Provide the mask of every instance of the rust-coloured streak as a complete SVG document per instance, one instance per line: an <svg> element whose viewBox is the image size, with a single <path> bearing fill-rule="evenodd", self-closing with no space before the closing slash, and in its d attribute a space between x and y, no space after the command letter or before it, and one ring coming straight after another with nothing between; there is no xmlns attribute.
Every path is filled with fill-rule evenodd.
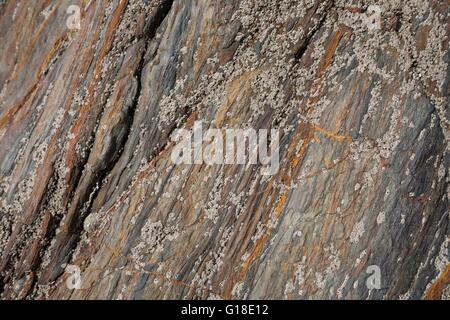
<svg viewBox="0 0 450 320"><path fill-rule="evenodd" d="M330 66L333 61L335 53L340 41L346 31L342 31L342 29L339 29L336 33L334 37L327 47L325 53L324 59L323 59L319 69L319 74L323 74L328 67Z"/></svg>
<svg viewBox="0 0 450 320"><path fill-rule="evenodd" d="M274 229L270 228L256 243L250 255L245 262L238 277L238 282L245 278L251 266L261 255ZM314 133L313 127L308 124L301 124L296 135L305 139L299 152L294 158L291 163L292 167L296 168L304 157L308 148L308 146L313 137ZM274 210L274 214L277 219L280 217L287 202L289 192L284 192L280 197ZM285 180L289 184L292 182L292 176L285 173L282 176L282 180ZM295 152L295 149L298 139L294 139L289 148L289 152ZM231 299L231 292L228 291L224 294L227 299Z"/></svg>
<svg viewBox="0 0 450 320"><path fill-rule="evenodd" d="M27 63L25 63L26 58L32 56L32 52L36 46L38 40L42 38L42 34L44 30L46 30L47 27L50 20L49 17L53 16L58 10L58 9L61 4L57 3L50 13L49 14L49 15L42 24L37 32L33 37L31 40L30 44L27 48L24 55L23 54L23 59L19 60L17 64L18 67L12 75L10 80L11 80L15 79L16 75L20 73L27 65ZM51 55L54 49L53 47L49 55ZM64 38L67 35L63 35ZM39 83L39 80L35 81Z"/></svg>
<svg viewBox="0 0 450 320"><path fill-rule="evenodd" d="M430 288L426 294L426 299L433 300L437 300L442 298L443 291L447 288L446 287L450 285L450 264L448 264L445 270L442 274L435 282Z"/></svg>
<svg viewBox="0 0 450 320"><path fill-rule="evenodd" d="M36 82L27 93L22 100L16 105L9 109L6 113L0 120L0 129L4 129L6 125L10 123L11 122L13 117L23 106L30 98L36 90L38 83L39 82Z"/></svg>
<svg viewBox="0 0 450 320"><path fill-rule="evenodd" d="M328 138L339 142L343 142L345 141L352 142L352 137L347 135L341 135L337 134L325 129L318 126L314 126L314 130L322 133Z"/></svg>
<svg viewBox="0 0 450 320"><path fill-rule="evenodd" d="M101 69L103 65L103 61L112 46L114 38L114 30L117 30L120 22L120 18L126 7L128 0L120 2L115 12L110 25L109 25L107 33L109 36L106 42L107 44L102 49L99 60L95 67L94 78L95 80L95 75L99 75L101 73ZM87 119L89 115L89 111L92 106L92 98L95 90L94 89L96 83L94 80L89 87L86 99L86 103L82 106L82 110L80 110L79 116L75 125L72 132L77 137L84 128ZM88 109L85 112L84 109Z"/></svg>
<svg viewBox="0 0 450 320"><path fill-rule="evenodd" d="M43 60L43 62L39 68L36 80L20 102L14 106L11 107L7 112L0 120L0 129L3 129L7 124L11 122L13 117L23 106L30 98L35 91L39 82L40 82L49 63L54 57L55 53L60 49L61 45L65 40L67 36L67 33L60 37L56 42L52 48L49 53Z"/></svg>

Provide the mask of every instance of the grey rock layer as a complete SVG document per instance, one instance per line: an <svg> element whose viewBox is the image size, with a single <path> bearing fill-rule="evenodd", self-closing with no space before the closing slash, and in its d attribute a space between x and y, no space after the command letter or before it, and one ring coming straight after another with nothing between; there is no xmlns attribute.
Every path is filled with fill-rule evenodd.
<svg viewBox="0 0 450 320"><path fill-rule="evenodd" d="M0 297L18 299L276 299L415 299L419 298L448 299L450 288L449 241L449 67L450 1L415 0L351 1L337 0L177 0L43 1L2 1L0 5ZM272 176L261 175L261 165L217 164L174 165L170 157L175 144L171 138L177 128L191 129L201 119L205 128L250 128L280 131L280 169ZM69 28L75 12L66 10L72 5L80 7L80 29ZM366 286L373 269L380 271L381 287ZM70 285L74 265L80 270L81 288L73 289Z"/></svg>

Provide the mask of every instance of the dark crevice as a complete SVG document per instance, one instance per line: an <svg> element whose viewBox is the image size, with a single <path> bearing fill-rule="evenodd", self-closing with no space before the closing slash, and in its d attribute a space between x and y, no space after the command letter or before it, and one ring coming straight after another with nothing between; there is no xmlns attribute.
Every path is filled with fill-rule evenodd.
<svg viewBox="0 0 450 320"><path fill-rule="evenodd" d="M143 38L146 44L144 51L141 56L138 66L134 74L134 77L137 81L137 88L136 93L131 104L129 114L130 120L130 124L127 131L126 138L122 146L122 150L129 138L130 131L134 119L134 115L141 95L142 85L142 73L146 63L146 59L145 59L147 52L149 43L154 37L158 29L168 14L172 6L174 0L167 0L158 8L155 14L155 18L150 20L148 24L145 28L145 30Z"/></svg>
<svg viewBox="0 0 450 320"><path fill-rule="evenodd" d="M128 140L134 117L135 111L139 102L142 87L141 82L142 74L145 64L145 57L147 48L145 47L141 54L139 62L133 76L136 80L137 88L134 96L127 111L124 126L121 130L124 130L123 138L112 143L113 146L106 157L107 162L97 171L93 173L83 195L79 199L76 211L80 213L82 209L85 214L73 219L69 223L69 232L67 242L63 244L64 250L68 252L68 256L63 257L65 261L71 261L74 252L80 240L84 221L90 210L93 202L98 193L98 187L106 176L112 169L120 157ZM155 35L158 29L170 11L174 0L167 0L158 7L153 17L144 28L142 35L139 40L143 40L146 46ZM37 283L36 280L29 292L33 292ZM57 230L53 222L50 230ZM40 265L37 262L36 269ZM86 163L89 156L86 156ZM78 180L77 186L80 182ZM95 135L95 131L92 133ZM48 232L51 234L54 232ZM61 276L62 273L57 276Z"/></svg>
<svg viewBox="0 0 450 320"><path fill-rule="evenodd" d="M315 36L322 26L326 19L330 10L331 10L334 5L334 0L328 2L320 19L318 22L301 42L294 54L294 59L297 64L301 59L302 59L310 44L314 36ZM320 5L320 0L316 5L314 10L314 14L317 13L318 8Z"/></svg>
<svg viewBox="0 0 450 320"><path fill-rule="evenodd" d="M130 132L133 122L135 113L141 93L142 86L141 82L142 78L142 72L145 66L145 58L147 47L142 52L138 66L133 74L137 82L136 92L127 113L127 118L125 122L125 131L124 138L115 142L115 146L112 153L105 158L110 160L102 169L95 173L93 178L90 182L86 192L84 194L83 201L79 201L79 208L76 210L79 211L84 207L85 214L78 219L72 221L72 234L76 237L70 247L74 249L78 244L84 220L87 216L91 208L93 202L97 195L100 188L96 188L96 186L100 186L102 181L106 176L114 167L120 157L129 138ZM173 4L173 0L168 0L163 3L157 8L153 19L151 19L144 29L142 38L147 46L150 41L155 36L156 32L168 14ZM73 251L71 255L68 259L69 262L72 257ZM90 204L86 202L90 200Z"/></svg>
<svg viewBox="0 0 450 320"><path fill-rule="evenodd" d="M127 126L124 140L122 144L119 152L110 167L107 171L109 172L113 169L123 152L126 144L130 136L130 131L134 122L135 112L139 103L142 89L142 73L147 63L149 47L151 46L151 41L155 36L157 31L170 11L172 7L174 0L167 0L159 6L154 14L154 19L150 19L144 29L142 36L136 38L136 41L144 40L145 47L142 53L137 67L133 76L137 82L136 94L134 96L127 114ZM120 175L122 175L125 169L125 168L121 171ZM120 181L120 178L116 181Z"/></svg>

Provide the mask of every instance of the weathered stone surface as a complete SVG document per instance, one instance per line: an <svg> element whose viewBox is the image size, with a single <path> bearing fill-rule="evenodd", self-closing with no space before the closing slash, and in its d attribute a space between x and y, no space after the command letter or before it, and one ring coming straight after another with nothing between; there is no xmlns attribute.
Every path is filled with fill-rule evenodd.
<svg viewBox="0 0 450 320"><path fill-rule="evenodd" d="M450 1L238 0L181 0L43 1L1 1L0 10L0 293L2 298L146 299L153 298L303 299L308 298L353 299L448 298L450 289L449 240L449 65ZM170 157L174 144L170 138L176 128L190 129L197 119L206 127L276 129L280 132L280 169L274 176L261 176L260 165L174 165ZM68 289L66 265L79 266L82 280L80 290ZM374 265L381 269L381 289L367 289L368 267ZM68 6L77 4L81 9L80 30L68 28ZM367 5L376 2L381 11L380 24L372 28Z"/></svg>

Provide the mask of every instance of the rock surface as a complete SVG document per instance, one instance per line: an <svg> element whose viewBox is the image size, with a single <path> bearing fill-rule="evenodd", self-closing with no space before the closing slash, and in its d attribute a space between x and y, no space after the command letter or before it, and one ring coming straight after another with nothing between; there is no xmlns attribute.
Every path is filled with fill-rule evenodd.
<svg viewBox="0 0 450 320"><path fill-rule="evenodd" d="M450 295L449 235L449 187L450 1L416 0L351 1L339 0L116 0L6 1L0 3L0 297L18 299L318 299L415 299L420 298L447 299ZM171 161L172 135L179 128L190 129L201 119L204 127L272 129L279 131L279 170L272 176L261 175L261 165L217 164L176 165ZM380 269L381 287L371 288L366 283L373 266ZM80 268L81 288L68 287L71 266ZM67 9L80 7L79 29L70 25L76 17Z"/></svg>

